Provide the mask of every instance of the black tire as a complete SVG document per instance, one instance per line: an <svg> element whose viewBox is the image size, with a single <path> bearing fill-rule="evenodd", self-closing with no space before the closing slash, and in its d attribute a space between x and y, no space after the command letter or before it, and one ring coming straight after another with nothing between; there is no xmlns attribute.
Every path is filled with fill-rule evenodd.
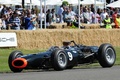
<svg viewBox="0 0 120 80"><path fill-rule="evenodd" d="M12 52L11 52L10 56L9 54L8 62L10 70L14 72L20 72L24 69L19 69L12 66L12 61L17 58L23 55L21 51L14 51Z"/></svg>
<svg viewBox="0 0 120 80"><path fill-rule="evenodd" d="M102 44L99 48L98 53L98 60L100 65L105 68L106 67L112 67L114 64L116 60L116 54L115 50L111 44L105 43L106 44Z"/></svg>
<svg viewBox="0 0 120 80"><path fill-rule="evenodd" d="M52 67L53 65L54 70L60 71L65 69L67 65L68 60L65 52L63 51L65 50L57 49L52 53L51 57L52 63Z"/></svg>

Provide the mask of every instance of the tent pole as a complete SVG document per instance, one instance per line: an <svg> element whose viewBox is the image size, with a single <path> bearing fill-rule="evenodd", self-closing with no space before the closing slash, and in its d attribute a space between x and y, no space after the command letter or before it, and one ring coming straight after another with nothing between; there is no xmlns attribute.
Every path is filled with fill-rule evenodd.
<svg viewBox="0 0 120 80"><path fill-rule="evenodd" d="M40 13L42 16L42 0L40 0ZM42 18L40 18L40 29L42 29Z"/></svg>
<svg viewBox="0 0 120 80"><path fill-rule="evenodd" d="M79 11L78 15L79 21L78 22L78 26L80 30L80 0L78 0L78 4L79 8L78 13Z"/></svg>
<svg viewBox="0 0 120 80"><path fill-rule="evenodd" d="M30 9L32 9L32 0L30 0Z"/></svg>
<svg viewBox="0 0 120 80"><path fill-rule="evenodd" d="M96 10L97 12L96 7L96 0L94 0L94 5L95 11L94 15L95 13L95 25L96 23Z"/></svg>
<svg viewBox="0 0 120 80"><path fill-rule="evenodd" d="M106 0L104 0L104 6L106 9Z"/></svg>
<svg viewBox="0 0 120 80"><path fill-rule="evenodd" d="M46 30L46 0L44 0L44 12L45 16L44 21L44 26Z"/></svg>
<svg viewBox="0 0 120 80"><path fill-rule="evenodd" d="M25 0L22 0L22 8L25 8L24 3L25 5Z"/></svg>

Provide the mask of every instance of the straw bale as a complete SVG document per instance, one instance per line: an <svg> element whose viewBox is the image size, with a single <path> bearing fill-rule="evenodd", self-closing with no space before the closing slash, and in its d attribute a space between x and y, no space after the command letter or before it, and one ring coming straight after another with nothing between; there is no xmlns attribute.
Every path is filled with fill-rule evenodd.
<svg viewBox="0 0 120 80"><path fill-rule="evenodd" d="M100 28L100 24L87 24L83 23L80 25L85 26L85 29L99 29Z"/></svg>
<svg viewBox="0 0 120 80"><path fill-rule="evenodd" d="M90 45L99 46L103 43L110 43L114 46L120 46L120 30L118 29L42 29L40 30L36 30L32 31L26 30L14 31L8 30L10 31L5 30L7 31L0 31L1 32L15 32L17 34L18 46L17 48L24 49L47 49L52 46L62 46L62 42L65 41L67 41L74 40L76 43L90 46Z"/></svg>
<svg viewBox="0 0 120 80"><path fill-rule="evenodd" d="M51 24L48 28L52 29L55 28L57 29L68 28L67 23L55 23Z"/></svg>

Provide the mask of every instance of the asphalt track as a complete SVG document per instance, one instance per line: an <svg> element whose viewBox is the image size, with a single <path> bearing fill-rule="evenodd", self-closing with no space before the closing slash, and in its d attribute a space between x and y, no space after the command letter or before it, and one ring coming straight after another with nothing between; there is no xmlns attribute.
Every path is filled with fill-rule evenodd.
<svg viewBox="0 0 120 80"><path fill-rule="evenodd" d="M94 67L90 68L86 68L82 69L83 68L75 69L60 71L52 71L54 70L48 71L33 71L18 73L0 73L0 80L120 80L120 66L114 66L111 68L103 68L99 67L95 68Z"/></svg>

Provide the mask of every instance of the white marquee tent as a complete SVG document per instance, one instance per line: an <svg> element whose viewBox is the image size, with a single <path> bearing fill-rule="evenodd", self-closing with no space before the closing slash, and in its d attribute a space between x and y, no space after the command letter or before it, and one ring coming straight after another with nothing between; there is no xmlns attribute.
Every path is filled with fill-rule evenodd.
<svg viewBox="0 0 120 80"><path fill-rule="evenodd" d="M61 5L63 1L67 1L69 4L78 5L78 0L47 0L46 3L48 5ZM95 3L95 0L82 0L84 1L80 1L80 4L84 5L88 5L93 4ZM97 1L96 1L96 6L97 5L102 5L103 7L104 3L105 2Z"/></svg>
<svg viewBox="0 0 120 80"><path fill-rule="evenodd" d="M80 2L80 4L85 5L95 4L95 0L84 0ZM104 5L104 2L98 1L96 1L96 5Z"/></svg>
<svg viewBox="0 0 120 80"><path fill-rule="evenodd" d="M73 4L73 5L75 4L76 5L78 4L78 0L46 0L46 5L61 5L63 1L68 1L69 2L69 4ZM14 4L15 5L15 4L18 5L18 4L22 4L22 0L0 0L0 4ZM31 0L31 2L30 2L30 0L25 0L25 4L30 4L31 3L32 5L40 5L40 0ZM84 1L80 1L80 4L83 4L84 5L94 4L95 2L94 2L95 0L84 0ZM96 1L96 5L104 5L104 3L99 1ZM42 4L44 4L43 1ZM43 0L44 1L44 0Z"/></svg>
<svg viewBox="0 0 120 80"><path fill-rule="evenodd" d="M78 5L78 0L47 0L46 3L46 4L51 5L61 5L63 1L67 1L69 4ZM84 1L80 1L80 4L84 5L88 5L93 4L95 3L95 0L82 0ZM96 6L97 5L104 5L104 2L98 1L96 1Z"/></svg>
<svg viewBox="0 0 120 80"><path fill-rule="evenodd" d="M63 0L61 1L66 1L70 4L77 5L78 4L78 0Z"/></svg>
<svg viewBox="0 0 120 80"><path fill-rule="evenodd" d="M46 0L46 5L61 5L62 3L62 1L60 0Z"/></svg>
<svg viewBox="0 0 120 80"><path fill-rule="evenodd" d="M22 4L22 0L0 0L0 4L8 4L17 5L21 5ZM30 0L25 0L25 5L28 4L36 5L40 5L40 0L31 0L31 3Z"/></svg>
<svg viewBox="0 0 120 80"><path fill-rule="evenodd" d="M109 7L118 8L116 7L120 8L120 0L116 1L105 6Z"/></svg>
<svg viewBox="0 0 120 80"><path fill-rule="evenodd" d="M17 5L22 3L20 1L22 0L0 0L0 4L12 4Z"/></svg>

